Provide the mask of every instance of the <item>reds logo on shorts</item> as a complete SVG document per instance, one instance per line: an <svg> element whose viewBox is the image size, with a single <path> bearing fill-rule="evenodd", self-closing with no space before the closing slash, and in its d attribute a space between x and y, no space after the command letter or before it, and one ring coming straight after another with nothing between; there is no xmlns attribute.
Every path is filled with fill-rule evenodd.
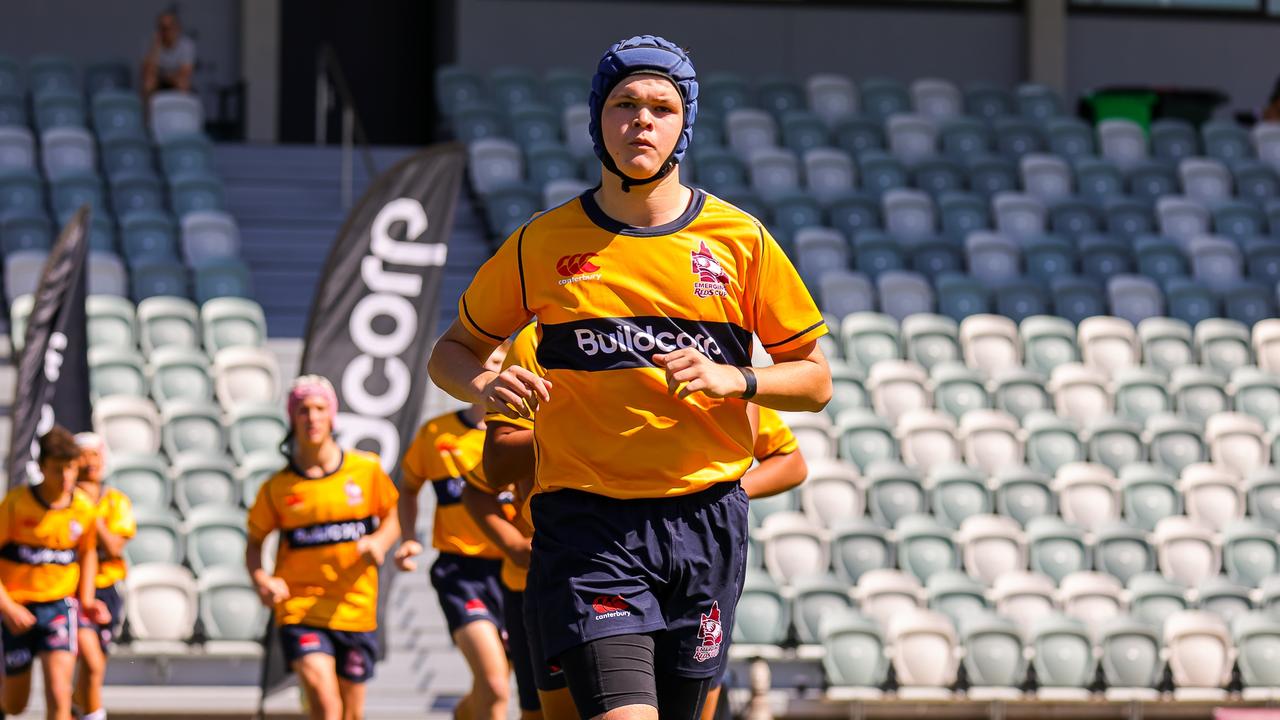
<svg viewBox="0 0 1280 720"><path fill-rule="evenodd" d="M719 655L723 637L723 633L718 602L713 602L709 615L702 613L698 637L702 641L700 646L695 649L693 657L697 661L702 663Z"/></svg>
<svg viewBox="0 0 1280 720"><path fill-rule="evenodd" d="M321 646L321 642L318 633L307 633L299 636L297 641L299 649L306 651L320 650Z"/></svg>
<svg viewBox="0 0 1280 720"><path fill-rule="evenodd" d="M469 616L482 615L489 615L489 610L483 601L477 598L473 598L465 602L464 609Z"/></svg>
<svg viewBox="0 0 1280 720"><path fill-rule="evenodd" d="M352 677L358 678L364 676L366 663L363 654L357 650L349 650L346 655L345 662L345 672Z"/></svg>

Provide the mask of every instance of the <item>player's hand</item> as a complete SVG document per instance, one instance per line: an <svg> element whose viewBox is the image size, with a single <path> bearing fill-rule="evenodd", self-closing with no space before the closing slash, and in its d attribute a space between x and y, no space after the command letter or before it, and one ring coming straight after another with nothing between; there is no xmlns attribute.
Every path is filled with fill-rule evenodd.
<svg viewBox="0 0 1280 720"><path fill-rule="evenodd" d="M669 392L682 399L699 391L710 398L727 398L740 396L746 389L746 381L741 371L733 366L714 362L694 348L683 348L671 353L653 354L653 362L665 371Z"/></svg>
<svg viewBox="0 0 1280 720"><path fill-rule="evenodd" d="M286 600L291 596L287 583L281 578L274 576L269 576L254 584L260 599L265 606L271 607Z"/></svg>
<svg viewBox="0 0 1280 720"><path fill-rule="evenodd" d="M394 555L394 559L397 566L401 571L408 572L412 572L417 569L417 565L413 558L421 554L423 550L421 543L416 540L402 540Z"/></svg>
<svg viewBox="0 0 1280 720"><path fill-rule="evenodd" d="M530 419L539 404L550 400L551 382L522 367L513 365L496 375L483 389L484 404L488 412L499 413L508 417Z"/></svg>
<svg viewBox="0 0 1280 720"><path fill-rule="evenodd" d="M31 629L36 624L36 619L33 613L24 606L12 602L8 607L4 608L2 620L5 627L14 635L22 635Z"/></svg>
<svg viewBox="0 0 1280 720"><path fill-rule="evenodd" d="M112 616L106 604L100 600L95 599L88 603L82 603L82 609L89 620L98 625L108 625L112 620Z"/></svg>
<svg viewBox="0 0 1280 720"><path fill-rule="evenodd" d="M526 539L518 545L508 545L504 547L504 551L515 566L526 569L530 566L531 552L531 540Z"/></svg>
<svg viewBox="0 0 1280 720"><path fill-rule="evenodd" d="M381 543L372 537L367 535L356 541L356 550L363 557L371 562L376 566L381 566L385 560L386 552L386 548L381 545Z"/></svg>

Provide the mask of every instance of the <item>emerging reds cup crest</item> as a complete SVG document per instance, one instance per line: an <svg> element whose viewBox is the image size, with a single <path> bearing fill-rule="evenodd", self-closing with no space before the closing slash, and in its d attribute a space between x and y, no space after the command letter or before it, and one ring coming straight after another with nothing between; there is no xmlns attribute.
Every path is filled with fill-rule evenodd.
<svg viewBox="0 0 1280 720"><path fill-rule="evenodd" d="M694 659L698 662L704 662L719 655L723 639L723 630L718 602L713 602L709 614L702 614L698 636L702 644L694 650Z"/></svg>
<svg viewBox="0 0 1280 720"><path fill-rule="evenodd" d="M701 242L699 249L691 252L691 272L700 278L694 284L694 292L697 297L702 298L713 296L727 296L727 284L731 281L722 266L712 255L705 242Z"/></svg>

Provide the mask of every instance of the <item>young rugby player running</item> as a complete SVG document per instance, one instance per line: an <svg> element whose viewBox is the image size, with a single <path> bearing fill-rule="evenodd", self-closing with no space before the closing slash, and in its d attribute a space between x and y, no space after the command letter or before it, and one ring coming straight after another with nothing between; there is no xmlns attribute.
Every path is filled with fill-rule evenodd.
<svg viewBox="0 0 1280 720"><path fill-rule="evenodd" d="M108 609L94 595L98 565L96 535L97 508L76 485L79 474L81 451L69 430L57 425L39 439L41 483L11 489L0 504L0 614L5 674L0 689L0 710L6 715L20 715L29 701L32 665L39 660L43 676L47 719L70 720L80 612L84 611L92 622L101 626L111 622Z"/></svg>
<svg viewBox="0 0 1280 720"><path fill-rule="evenodd" d="M831 398L830 372L815 340L826 332L820 313L784 253L757 220L719 199L681 184L678 163L688 149L697 109L697 84L692 64L680 48L660 38L645 35L616 44L602 57L590 92L591 132L604 169L602 185L525 223L480 270L459 303L459 317L437 344L428 367L436 384L460 399L516 417L526 402L537 404L535 432L537 490L530 504L535 533L525 598L534 597L544 659L558 660L581 715L608 720L698 719L708 690L723 663L724 627L730 629L745 570L748 501L739 481L750 465L754 439L746 401L781 410L818 411ZM545 379L516 366L496 374L482 364L493 348L535 315L539 322L538 362L548 372ZM755 334L776 362L772 367L750 369L751 334Z"/></svg>
<svg viewBox="0 0 1280 720"><path fill-rule="evenodd" d="M404 491L399 502L401 543L395 554L396 563L403 572L417 569L413 559L424 550L417 539L418 493L427 483L434 489L436 500L432 534L433 546L440 552L429 573L454 644L462 653L472 673L472 687L455 708L455 716L461 720L506 720L511 670L504 641L505 629L502 589L499 581L502 553L486 537L461 502L466 477L481 476L484 439L484 407L474 405L463 410L436 417L423 424L403 459ZM491 370L500 369L506 349L504 345L491 354L486 366Z"/></svg>
<svg viewBox="0 0 1280 720"><path fill-rule="evenodd" d="M376 653L378 569L400 532L395 511L398 493L375 454L340 448L332 434L338 406L335 390L326 378L307 374L294 380L286 402L291 431L285 442L289 464L264 483L248 513L248 544L245 562L263 603L272 608L287 662L301 680L312 720L358 720L363 717L366 682L373 676ZM263 542L270 532L281 532L274 574L265 572L261 560Z"/></svg>
<svg viewBox="0 0 1280 720"><path fill-rule="evenodd" d="M103 439L95 433L83 432L74 436L82 454L77 486L98 509L96 524L98 566L95 595L106 607L110 614L109 622L101 624L94 623L83 613L80 618L78 671L74 695L75 704L83 714L82 720L104 720L107 716L101 697L110 643L123 623L123 604L120 586L127 573L124 556L124 546L136 534L136 524L130 498L119 489L103 487L107 454L107 448Z"/></svg>

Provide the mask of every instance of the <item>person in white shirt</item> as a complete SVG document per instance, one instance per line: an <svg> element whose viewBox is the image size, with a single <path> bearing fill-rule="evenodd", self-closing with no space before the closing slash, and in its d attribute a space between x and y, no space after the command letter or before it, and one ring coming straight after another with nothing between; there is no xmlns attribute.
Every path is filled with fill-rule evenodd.
<svg viewBox="0 0 1280 720"><path fill-rule="evenodd" d="M191 93L194 67L196 60L196 50L194 40L182 34L180 22L176 14L170 11L158 15L157 26L152 45L143 63L142 76L143 99L145 104L154 92L164 90L177 90Z"/></svg>

